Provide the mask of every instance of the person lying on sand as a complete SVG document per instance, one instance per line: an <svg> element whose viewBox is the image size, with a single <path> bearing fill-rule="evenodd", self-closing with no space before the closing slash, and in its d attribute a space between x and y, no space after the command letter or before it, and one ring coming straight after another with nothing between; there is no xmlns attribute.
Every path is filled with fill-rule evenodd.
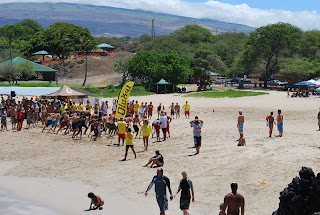
<svg viewBox="0 0 320 215"><path fill-rule="evenodd" d="M97 209L102 210L103 208L102 206L104 205L104 201L97 195L93 194L95 193L90 192L89 194L88 192L88 196L91 200L90 207L89 209L91 210L95 210ZM93 207L91 206L94 205Z"/></svg>

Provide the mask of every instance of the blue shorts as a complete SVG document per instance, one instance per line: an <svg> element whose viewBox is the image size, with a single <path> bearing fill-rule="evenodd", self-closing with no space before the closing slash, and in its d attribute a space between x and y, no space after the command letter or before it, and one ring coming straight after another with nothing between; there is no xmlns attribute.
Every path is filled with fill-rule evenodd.
<svg viewBox="0 0 320 215"><path fill-rule="evenodd" d="M283 123L284 122L278 124L278 130L281 132L283 132Z"/></svg>
<svg viewBox="0 0 320 215"><path fill-rule="evenodd" d="M239 133L241 131L243 131L243 127L244 123L239 123L238 129Z"/></svg>
<svg viewBox="0 0 320 215"><path fill-rule="evenodd" d="M57 125L57 121L56 120L52 120L52 125L51 123L52 127L55 127Z"/></svg>
<svg viewBox="0 0 320 215"><path fill-rule="evenodd" d="M160 211L163 211L168 210L168 200L167 195L162 195L158 196L157 194L156 198L158 205L160 209Z"/></svg>

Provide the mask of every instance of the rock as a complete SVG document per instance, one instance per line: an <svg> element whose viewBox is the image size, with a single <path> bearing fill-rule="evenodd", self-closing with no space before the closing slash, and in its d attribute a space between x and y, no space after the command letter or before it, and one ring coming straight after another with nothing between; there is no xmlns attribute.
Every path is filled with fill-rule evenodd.
<svg viewBox="0 0 320 215"><path fill-rule="evenodd" d="M316 214L320 215L320 177L320 173L316 176L311 168L303 167L299 172L299 177L295 177L289 185L281 192L279 197L280 201L278 210L273 213L273 215L316 215ZM314 213L318 211L319 213Z"/></svg>

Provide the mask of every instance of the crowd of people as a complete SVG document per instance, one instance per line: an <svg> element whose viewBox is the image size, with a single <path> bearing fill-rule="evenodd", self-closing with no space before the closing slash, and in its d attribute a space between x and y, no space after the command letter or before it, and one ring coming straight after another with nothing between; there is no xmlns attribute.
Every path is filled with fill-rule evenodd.
<svg viewBox="0 0 320 215"><path fill-rule="evenodd" d="M7 120L10 119L12 130L21 131L22 128L31 129L35 127L42 127L42 132L46 131L58 134L63 131L65 135L69 134L74 138L81 138L85 134L94 141L103 136L112 137L117 136L118 142L117 146L126 145L125 155L123 161L127 159L129 149L131 148L135 158L137 157L134 147L134 138L142 138L144 146L144 151L148 152L149 139L155 137L157 142L166 141L170 134L170 124L173 119L180 119L181 106L177 103L173 103L167 108L161 102L158 106L154 107L152 102L140 102L132 100L128 103L126 117L115 118L117 103L116 98L112 102L111 107L109 107L108 101L92 105L88 99L84 105L81 100L78 104L68 99L60 101L49 101L36 98L17 100L8 97L6 100L2 96L0 105L1 125L1 131L8 131ZM152 180L145 194L147 197L149 191L154 184L155 186L156 197L160 210L160 214L163 215L168 208L168 201L166 193L166 188L168 188L170 193L170 200L173 199L169 178L163 175L164 158L162 154L157 150L154 155L148 161L145 167L158 167L157 174ZM220 214L226 214L225 211L228 207L228 214L244 214L244 198L237 191L238 185L232 182L231 186L232 192L226 195L224 202L220 206ZM181 191L180 203L180 207L184 215L189 215L188 211L191 200L195 201L193 185L186 172L182 172L182 179L179 184L176 194ZM204 121L199 119L196 115L194 120L190 121L190 125L193 129L194 148L196 149L196 154L200 154L201 140L201 131ZM278 109L278 116L275 118L272 111L266 118L267 125L269 128L269 137L272 137L273 126L277 125L280 138L283 134L283 118L282 111ZM240 109L237 124L237 128L239 132L238 146L246 146L246 141L244 134L244 129L245 117ZM91 198L95 209L101 209L104 203L99 196L89 193L89 198ZM186 119L190 119L190 105L187 100L182 107ZM320 131L320 110L317 117ZM166 111L168 108L169 116ZM152 115L156 112L156 116Z"/></svg>

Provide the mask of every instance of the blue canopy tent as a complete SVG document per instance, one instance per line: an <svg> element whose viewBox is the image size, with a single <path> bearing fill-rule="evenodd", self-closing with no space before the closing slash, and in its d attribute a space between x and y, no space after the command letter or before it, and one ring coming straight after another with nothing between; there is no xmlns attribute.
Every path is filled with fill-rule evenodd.
<svg viewBox="0 0 320 215"><path fill-rule="evenodd" d="M315 86L315 84L311 82L307 81L303 81L295 84L293 85L299 87L305 86L307 87L314 86Z"/></svg>

